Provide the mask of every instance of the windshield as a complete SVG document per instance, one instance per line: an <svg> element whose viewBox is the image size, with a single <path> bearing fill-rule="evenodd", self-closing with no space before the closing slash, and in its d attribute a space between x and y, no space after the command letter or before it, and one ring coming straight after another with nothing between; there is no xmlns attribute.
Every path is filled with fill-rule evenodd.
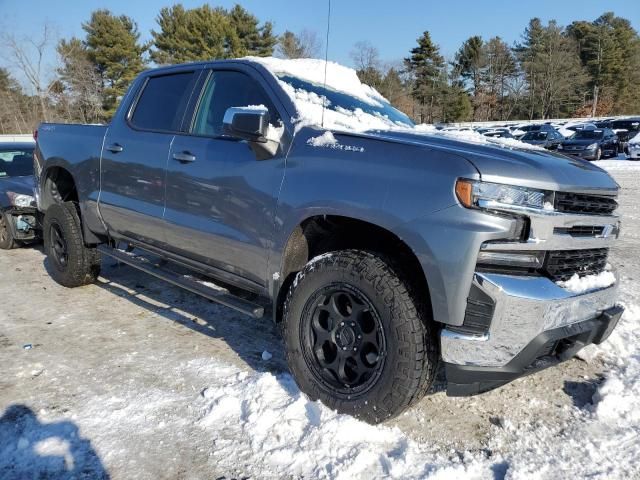
<svg viewBox="0 0 640 480"><path fill-rule="evenodd" d="M547 139L548 132L527 132L522 138L522 140L535 140L542 141Z"/></svg>
<svg viewBox="0 0 640 480"><path fill-rule="evenodd" d="M371 115L378 117L384 117L392 122L404 124L410 127L415 125L409 117L392 106L388 103L383 101L379 101L377 106L342 92L337 91L287 74L277 74L278 78L292 87L297 90L303 90L326 98L325 108L338 112L345 110L352 112L359 110Z"/></svg>
<svg viewBox="0 0 640 480"><path fill-rule="evenodd" d="M573 135L573 139L599 139L603 137L603 131L601 130L579 130Z"/></svg>
<svg viewBox="0 0 640 480"><path fill-rule="evenodd" d="M2 149L0 146L0 178L5 177L9 177L28 176L33 175L33 149Z"/></svg>

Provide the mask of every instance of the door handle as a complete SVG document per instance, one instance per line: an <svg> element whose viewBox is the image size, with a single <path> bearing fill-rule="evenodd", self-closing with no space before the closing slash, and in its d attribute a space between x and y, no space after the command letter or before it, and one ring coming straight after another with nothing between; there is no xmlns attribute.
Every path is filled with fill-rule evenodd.
<svg viewBox="0 0 640 480"><path fill-rule="evenodd" d="M113 153L119 153L123 151L125 149L119 144L117 142L106 147L106 151L107 150Z"/></svg>
<svg viewBox="0 0 640 480"><path fill-rule="evenodd" d="M173 159L178 161L181 163L188 163L193 162L196 160L196 156L188 152L182 152L180 153L174 153L173 155Z"/></svg>

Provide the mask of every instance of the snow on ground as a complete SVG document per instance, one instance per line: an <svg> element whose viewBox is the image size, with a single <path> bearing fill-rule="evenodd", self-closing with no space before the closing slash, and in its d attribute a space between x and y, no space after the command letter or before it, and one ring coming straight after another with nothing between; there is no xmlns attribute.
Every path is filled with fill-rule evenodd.
<svg viewBox="0 0 640 480"><path fill-rule="evenodd" d="M623 217L622 237L610 260L620 273L620 300L627 310L609 341L589 349L588 365L575 360L478 397L447 399L437 385L431 396L396 420L372 427L305 398L284 368L279 344L269 324L249 321L230 311L126 268L116 268L106 262L98 284L71 291L53 284L42 267L41 254L36 250L18 250L0 254L0 294L3 299L0 322L0 479L29 478L315 478L558 479L570 478L619 479L640 478L640 351L640 208L638 203L640 164L618 160L596 162L612 172L624 189L620 200ZM465 436L460 443L450 444L446 439L462 431ZM29 288L38 293L25 300L22 293ZM570 374L581 369L589 374L584 379Z"/></svg>

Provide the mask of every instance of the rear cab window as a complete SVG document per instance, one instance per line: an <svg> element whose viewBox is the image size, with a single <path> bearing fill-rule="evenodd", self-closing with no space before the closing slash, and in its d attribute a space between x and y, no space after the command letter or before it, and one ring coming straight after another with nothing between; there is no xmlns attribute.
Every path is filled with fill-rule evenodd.
<svg viewBox="0 0 640 480"><path fill-rule="evenodd" d="M145 83L134 105L133 110L129 117L129 124L137 129L164 132L181 132L184 115L197 77L196 72L188 71L149 77Z"/></svg>

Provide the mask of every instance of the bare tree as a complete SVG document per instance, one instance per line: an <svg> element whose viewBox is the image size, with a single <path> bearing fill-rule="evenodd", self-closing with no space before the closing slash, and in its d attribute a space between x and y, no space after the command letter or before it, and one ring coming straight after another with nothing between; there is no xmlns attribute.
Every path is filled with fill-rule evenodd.
<svg viewBox="0 0 640 480"><path fill-rule="evenodd" d="M56 86L52 90L57 99L59 107L66 112L69 121L79 121L83 123L94 123L102 120L102 83L93 63L90 61L86 47L78 38L72 38L68 40L61 40L56 48L59 59L59 66L57 70L59 78L56 82Z"/></svg>
<svg viewBox="0 0 640 480"><path fill-rule="evenodd" d="M51 27L45 23L39 37L31 37L17 38L13 33L4 33L0 35L0 44L3 48L0 54L8 63L21 72L33 90L39 102L41 116L43 120L48 121L48 104L49 88L48 73L44 64L45 57L48 49L52 46L53 36Z"/></svg>
<svg viewBox="0 0 640 480"><path fill-rule="evenodd" d="M280 56L290 59L301 58L308 58L319 57L323 44L315 31L304 29L298 34L286 30L279 40L277 52Z"/></svg>
<svg viewBox="0 0 640 480"><path fill-rule="evenodd" d="M379 50L368 41L358 41L354 46L350 53L350 57L351 57L357 70L362 71L366 71L371 69L380 70Z"/></svg>

